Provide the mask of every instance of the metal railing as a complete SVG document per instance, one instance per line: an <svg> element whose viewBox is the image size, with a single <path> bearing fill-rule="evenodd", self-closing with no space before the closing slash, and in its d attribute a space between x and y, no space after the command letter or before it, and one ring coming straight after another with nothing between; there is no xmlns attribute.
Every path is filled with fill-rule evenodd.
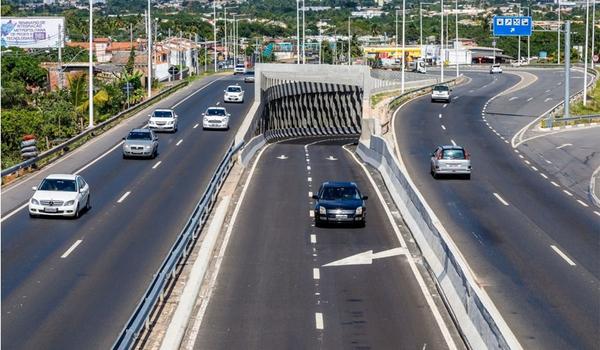
<svg viewBox="0 0 600 350"><path fill-rule="evenodd" d="M237 145L231 145L212 177L204 193L194 209L191 215L154 277L147 290L113 345L112 349L119 350L132 348L143 328L148 329L150 325L150 316L159 301L163 300L165 292L170 280L176 277L179 263L186 259L196 240L201 229L207 221L220 189L234 163L234 154L245 144L242 142Z"/></svg>
<svg viewBox="0 0 600 350"><path fill-rule="evenodd" d="M162 91L149 99L145 100L140 103L120 112L117 114L91 128L85 130L79 134L52 148L43 152L37 156L10 167L1 171L1 177L4 178L4 177L15 173L22 169L34 166L38 162L49 159L54 156L58 156L62 155L61 152L68 152L70 146L87 137L94 137L96 132L100 131L105 127L127 114L143 108L175 90L188 84L187 82L181 82Z"/></svg>
<svg viewBox="0 0 600 350"><path fill-rule="evenodd" d="M594 115L585 115L566 117L568 118L562 117L555 117L551 119L551 125L542 125L542 127L556 127L568 125L574 125L588 123L595 123L600 122L600 114ZM548 123L548 120L543 121Z"/></svg>

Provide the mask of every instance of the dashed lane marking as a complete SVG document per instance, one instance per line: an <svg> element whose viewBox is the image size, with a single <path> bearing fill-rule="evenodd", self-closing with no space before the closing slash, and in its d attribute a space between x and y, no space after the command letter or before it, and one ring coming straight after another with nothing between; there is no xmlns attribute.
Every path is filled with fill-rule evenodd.
<svg viewBox="0 0 600 350"><path fill-rule="evenodd" d="M518 97L516 96L509 98L509 101L512 101L518 99Z"/></svg>
<svg viewBox="0 0 600 350"><path fill-rule="evenodd" d="M556 187L560 187L560 185L553 181L551 181L551 184L555 186Z"/></svg>
<svg viewBox="0 0 600 350"><path fill-rule="evenodd" d="M540 173L540 174L543 178L548 179L548 176L543 173Z"/></svg>
<svg viewBox="0 0 600 350"><path fill-rule="evenodd" d="M152 169L156 169L161 163L163 161L158 161L152 168Z"/></svg>
<svg viewBox="0 0 600 350"><path fill-rule="evenodd" d="M323 314L321 313L315 313L315 315L316 329L321 330L325 329L324 328Z"/></svg>
<svg viewBox="0 0 600 350"><path fill-rule="evenodd" d="M446 127L443 125L441 125L441 128L444 130L446 130Z"/></svg>
<svg viewBox="0 0 600 350"><path fill-rule="evenodd" d="M555 245L551 245L551 248L562 258L570 265L572 266L576 266L576 264L565 254L557 247Z"/></svg>
<svg viewBox="0 0 600 350"><path fill-rule="evenodd" d="M199 123L195 124L193 128L195 129L196 128L200 125L198 124Z"/></svg>
<svg viewBox="0 0 600 350"><path fill-rule="evenodd" d="M495 193L492 194L504 205L507 206L509 206L508 202L505 201L499 194Z"/></svg>
<svg viewBox="0 0 600 350"><path fill-rule="evenodd" d="M590 206L586 203L578 199L577 198L577 202L581 205L585 207L589 207Z"/></svg>
<svg viewBox="0 0 600 350"><path fill-rule="evenodd" d="M439 118L441 119L442 118L442 114L439 114Z"/></svg>
<svg viewBox="0 0 600 350"><path fill-rule="evenodd" d="M176 146L178 146L182 143L183 139L180 139L176 144Z"/></svg>
<svg viewBox="0 0 600 350"><path fill-rule="evenodd" d="M62 259L66 258L76 249L78 245L82 243L82 240L77 240L61 257Z"/></svg>
<svg viewBox="0 0 600 350"><path fill-rule="evenodd" d="M563 192L569 196L573 196L573 194L566 190L563 190Z"/></svg>
<svg viewBox="0 0 600 350"><path fill-rule="evenodd" d="M315 234L311 234L310 236L310 240L311 244L316 244L317 240L316 236Z"/></svg>
<svg viewBox="0 0 600 350"><path fill-rule="evenodd" d="M128 197L131 192L132 191L128 191L124 194L123 194L117 202L117 203L121 203Z"/></svg>
<svg viewBox="0 0 600 350"><path fill-rule="evenodd" d="M320 279L320 272L318 268L313 268L313 279L317 280Z"/></svg>
<svg viewBox="0 0 600 350"><path fill-rule="evenodd" d="M313 192L311 191L308 192L308 197L311 198L312 198L313 194Z"/></svg>
<svg viewBox="0 0 600 350"><path fill-rule="evenodd" d="M533 97L528 98L526 101L528 102L534 99L533 98Z"/></svg>
<svg viewBox="0 0 600 350"><path fill-rule="evenodd" d="M600 216L600 212L598 211L594 211L594 215L595 214L598 216Z"/></svg>
<svg viewBox="0 0 600 350"><path fill-rule="evenodd" d="M309 210L309 215L312 219L314 216L314 212L311 210Z"/></svg>
<svg viewBox="0 0 600 350"><path fill-rule="evenodd" d="M451 144L452 142L453 146L457 146L456 142L452 139L451 140Z"/></svg>

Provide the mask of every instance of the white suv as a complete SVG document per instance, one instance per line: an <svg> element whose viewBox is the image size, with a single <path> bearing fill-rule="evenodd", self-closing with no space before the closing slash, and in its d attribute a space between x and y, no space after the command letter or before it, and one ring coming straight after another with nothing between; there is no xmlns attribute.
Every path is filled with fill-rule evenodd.
<svg viewBox="0 0 600 350"><path fill-rule="evenodd" d="M224 90L224 102L238 102L243 103L244 99L244 92L242 88L238 85L230 85L232 86L228 86L226 90Z"/></svg>
<svg viewBox="0 0 600 350"><path fill-rule="evenodd" d="M153 114L148 116L150 117L148 124L148 127L153 130L158 131L167 131L176 132L178 128L178 117L172 109L158 109L153 112Z"/></svg>
<svg viewBox="0 0 600 350"><path fill-rule="evenodd" d="M451 102L450 101L450 90L449 86L445 85L437 85L432 89L431 100L433 102L441 100L446 102L447 103Z"/></svg>

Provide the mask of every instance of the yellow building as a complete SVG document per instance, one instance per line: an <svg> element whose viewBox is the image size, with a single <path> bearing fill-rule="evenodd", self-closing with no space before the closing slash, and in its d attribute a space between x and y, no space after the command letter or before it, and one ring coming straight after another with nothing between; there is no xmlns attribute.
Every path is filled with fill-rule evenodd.
<svg viewBox="0 0 600 350"><path fill-rule="evenodd" d="M382 58L401 58L403 50L401 46L396 47L394 46L379 46L375 47L363 47L363 51L366 56L373 59L377 57ZM405 49L406 60L409 62L413 60L421 57L421 50L420 46L406 46Z"/></svg>

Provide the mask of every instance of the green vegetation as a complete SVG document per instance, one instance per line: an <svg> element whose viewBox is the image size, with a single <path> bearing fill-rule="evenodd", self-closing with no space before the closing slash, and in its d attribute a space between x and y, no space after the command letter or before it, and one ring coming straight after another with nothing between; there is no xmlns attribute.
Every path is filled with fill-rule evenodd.
<svg viewBox="0 0 600 350"><path fill-rule="evenodd" d="M600 114L600 80L596 80L594 86L588 94L588 98L587 105L583 107L583 102L577 102L571 106L571 114L575 116L578 115L596 115ZM596 69L597 75L600 78L600 69Z"/></svg>

